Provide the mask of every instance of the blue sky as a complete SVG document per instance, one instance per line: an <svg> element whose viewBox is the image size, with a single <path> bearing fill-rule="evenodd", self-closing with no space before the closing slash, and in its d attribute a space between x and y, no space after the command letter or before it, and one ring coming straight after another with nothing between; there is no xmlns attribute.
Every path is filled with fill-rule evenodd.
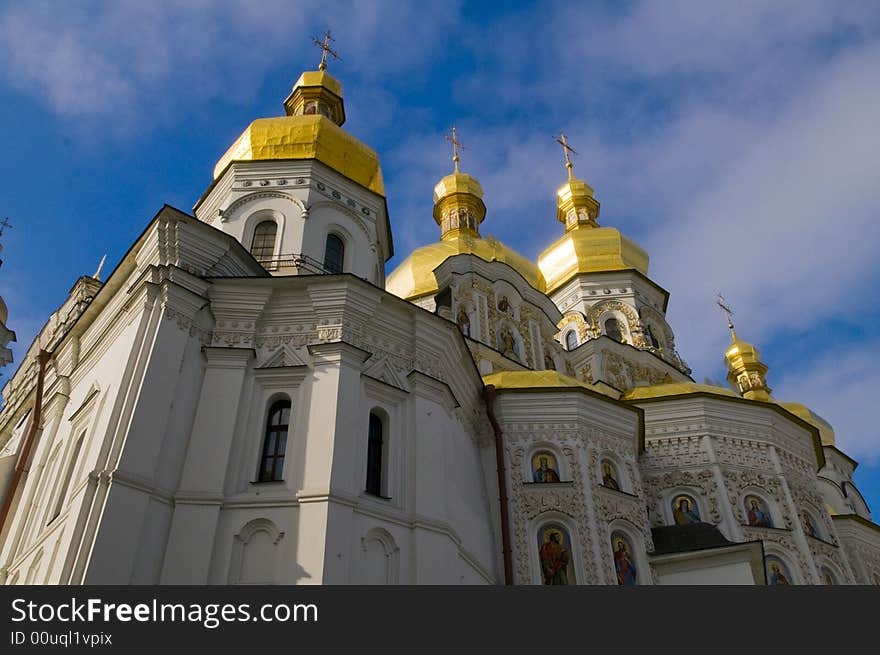
<svg viewBox="0 0 880 655"><path fill-rule="evenodd" d="M856 477L871 506L880 512L880 437L872 414L880 389L878 308L880 176L880 5L871 1L659 2L332 2L168 0L164 2L0 2L0 120L5 125L0 212L16 226L4 235L0 291L9 306L17 359L78 276L93 273L103 253L109 271L164 202L188 211L210 181L213 164L251 119L283 113L281 104L301 70L315 68L319 57L309 38L331 28L342 60L330 66L344 86L349 129L381 155L397 254L388 271L413 248L439 237L430 213L433 184L450 169L448 144L441 137L455 121L465 144L461 167L483 181L489 214L482 228L532 258L559 236L554 193L566 174L553 135L563 129L576 149L575 173L592 184L602 205L600 223L620 228L649 251L652 277L671 293L669 315L680 350L699 380L723 378L722 353L729 339L714 296L721 289L735 310L738 334L761 347L776 397L805 403L835 424L839 446L862 463Z"/></svg>

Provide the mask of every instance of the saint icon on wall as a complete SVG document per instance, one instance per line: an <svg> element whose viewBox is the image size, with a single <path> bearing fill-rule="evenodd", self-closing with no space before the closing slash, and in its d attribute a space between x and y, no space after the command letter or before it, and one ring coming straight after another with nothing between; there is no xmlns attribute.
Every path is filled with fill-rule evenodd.
<svg viewBox="0 0 880 655"><path fill-rule="evenodd" d="M571 585L576 583L571 558L571 547L569 535L565 528L557 524L549 524L538 531L538 543L543 585Z"/></svg>
<svg viewBox="0 0 880 655"><path fill-rule="evenodd" d="M614 532L611 536L611 540L613 551L614 563L618 584L625 586L635 586L637 583L637 568L631 545L627 537L622 532Z"/></svg>
<svg viewBox="0 0 880 655"><path fill-rule="evenodd" d="M803 516L805 532L809 535L815 538L821 538L818 531L813 522L809 513L804 512Z"/></svg>
<svg viewBox="0 0 880 655"><path fill-rule="evenodd" d="M697 504L694 499L686 495L679 495L674 498L672 502L674 520L676 525L688 525L702 522Z"/></svg>
<svg viewBox="0 0 880 655"><path fill-rule="evenodd" d="M499 310L506 313L511 313L511 306L508 299L506 295L502 295L497 305Z"/></svg>
<svg viewBox="0 0 880 655"><path fill-rule="evenodd" d="M616 474L614 465L609 460L604 460L602 463L602 485L606 487L620 491L621 489Z"/></svg>
<svg viewBox="0 0 880 655"><path fill-rule="evenodd" d="M551 453L542 452L533 456L532 463L533 481L537 483L560 482L560 478L556 459Z"/></svg>
<svg viewBox="0 0 880 655"><path fill-rule="evenodd" d="M498 348L503 355L512 359L519 360L519 350L514 336L508 325L502 325L499 330L498 335Z"/></svg>
<svg viewBox="0 0 880 655"><path fill-rule="evenodd" d="M753 495L749 495L744 500L746 511L748 525L758 527L773 527L771 516L767 507L763 500Z"/></svg>
<svg viewBox="0 0 880 655"><path fill-rule="evenodd" d="M467 313L464 308L465 307L460 307L458 313L457 319L457 323L463 335L470 336L470 320Z"/></svg>
<svg viewBox="0 0 880 655"><path fill-rule="evenodd" d="M824 584L829 585L836 585L837 583L835 576L829 568L824 565L821 569L821 573Z"/></svg>
<svg viewBox="0 0 880 655"><path fill-rule="evenodd" d="M767 574L767 581L768 585L790 585L792 579L787 567L778 557L772 555L765 557Z"/></svg>

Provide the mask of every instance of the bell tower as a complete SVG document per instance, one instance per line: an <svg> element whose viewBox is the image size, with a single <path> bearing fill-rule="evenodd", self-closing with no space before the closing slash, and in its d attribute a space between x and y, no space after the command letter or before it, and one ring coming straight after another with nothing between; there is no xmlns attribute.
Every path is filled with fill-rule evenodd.
<svg viewBox="0 0 880 655"><path fill-rule="evenodd" d="M318 70L302 72L284 103L284 116L257 119L251 123L218 161L214 170L214 180L194 208L197 218L233 236L273 275L350 273L384 287L384 263L394 254L379 157L374 151L342 128L345 118L342 84L326 70L328 56L339 57L331 47L329 31L322 41L313 39L323 52Z"/></svg>

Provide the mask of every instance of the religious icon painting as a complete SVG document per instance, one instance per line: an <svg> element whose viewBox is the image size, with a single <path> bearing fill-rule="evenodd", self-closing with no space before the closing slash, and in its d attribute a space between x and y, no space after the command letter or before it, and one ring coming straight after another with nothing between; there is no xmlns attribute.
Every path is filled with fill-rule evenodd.
<svg viewBox="0 0 880 655"><path fill-rule="evenodd" d="M767 579L767 584L772 586L779 585L789 585L793 584L793 579L786 564L778 557L772 555L765 556L765 563Z"/></svg>
<svg viewBox="0 0 880 655"><path fill-rule="evenodd" d="M676 525L688 525L702 522L698 506L694 498L685 494L681 494L674 497L672 504L673 517Z"/></svg>
<svg viewBox="0 0 880 655"><path fill-rule="evenodd" d="M543 585L576 585L574 569L571 557L571 543L568 531L560 524L553 523L543 526L538 533L538 551L541 569L542 581Z"/></svg>
<svg viewBox="0 0 880 655"><path fill-rule="evenodd" d="M611 542L613 553L613 557L617 580L619 585L628 586L636 586L638 578L638 568L636 564L634 553L631 543L627 536L623 532L616 531L611 534Z"/></svg>
<svg viewBox="0 0 880 655"><path fill-rule="evenodd" d="M601 461L602 477L602 485L606 487L620 491L621 489L617 472L617 468L612 461L606 459Z"/></svg>
<svg viewBox="0 0 880 655"><path fill-rule="evenodd" d="M836 577L833 573L827 566L822 566L820 571L824 585L837 585L838 583Z"/></svg>
<svg viewBox="0 0 880 655"><path fill-rule="evenodd" d="M773 527L772 519L766 504L762 499L754 495L748 495L744 500L747 520L749 526L762 527Z"/></svg>
<svg viewBox="0 0 880 655"><path fill-rule="evenodd" d="M557 461L555 456L548 452L538 452L532 458L532 469L533 481L537 483L543 483L560 482L560 476Z"/></svg>
<svg viewBox="0 0 880 655"><path fill-rule="evenodd" d="M809 535L820 540L821 536L811 516L808 512L804 512L803 516L804 526L805 532Z"/></svg>

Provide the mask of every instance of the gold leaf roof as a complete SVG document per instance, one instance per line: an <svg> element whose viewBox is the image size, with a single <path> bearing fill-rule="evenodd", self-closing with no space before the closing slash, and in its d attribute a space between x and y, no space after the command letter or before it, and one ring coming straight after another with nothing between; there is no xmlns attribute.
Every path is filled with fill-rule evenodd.
<svg viewBox="0 0 880 655"><path fill-rule="evenodd" d="M647 276L649 257L643 249L612 227L582 227L569 231L541 254L538 260L538 266L546 282L546 293L551 293L579 273L590 273L634 269Z"/></svg>
<svg viewBox="0 0 880 655"><path fill-rule="evenodd" d="M387 277L386 290L404 299L409 299L435 293L439 290L433 271L447 258L461 254L472 254L488 262L495 261L506 263L519 273L532 286L540 291L544 291L544 280L537 266L529 260L491 236L479 237L463 233L416 249Z"/></svg>
<svg viewBox="0 0 880 655"><path fill-rule="evenodd" d="M252 122L221 158L214 169L214 178L218 178L232 161L244 161L296 159L315 159L364 187L384 197L385 193L379 158L376 152L358 140L332 121L320 114L308 114L258 119Z"/></svg>

